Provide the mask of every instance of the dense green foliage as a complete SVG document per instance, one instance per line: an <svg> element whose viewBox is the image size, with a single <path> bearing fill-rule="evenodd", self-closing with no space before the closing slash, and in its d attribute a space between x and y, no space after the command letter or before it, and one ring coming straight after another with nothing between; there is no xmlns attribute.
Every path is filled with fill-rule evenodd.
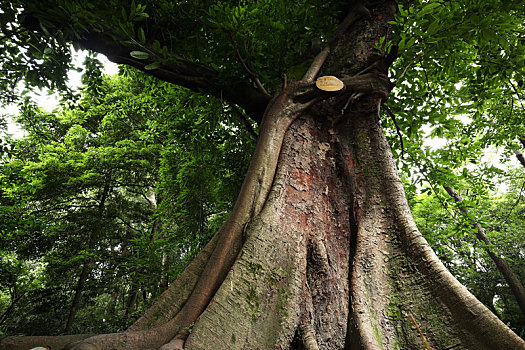
<svg viewBox="0 0 525 350"><path fill-rule="evenodd" d="M257 115L250 110L250 98L240 102L229 87L238 82L247 89L274 91L284 74L297 80L312 57L315 42L325 43L348 6L342 1L139 1L0 0L0 100L20 103L21 112L17 119L27 131L26 139L1 141L0 154L4 155L0 176L0 281L0 325L4 333L60 333L64 327L83 266L89 266L89 277L83 287L82 302L73 330L80 332L106 332L122 329L162 291L226 217L233 204L253 146L234 106L235 102L257 122ZM469 224L441 187L448 184L464 195L466 205L492 238L497 253L507 258L525 283L522 188L524 169L509 170L508 164L525 133L524 83L525 77L525 4L520 1L499 0L423 1L401 1L391 39L377 42L377 53L382 56L397 47L399 57L391 68L391 80L397 85L381 112L384 128L401 169L408 179L407 188L418 226L447 266L473 293L523 336L525 324L506 286L481 245L472 234ZM82 97L75 97L65 84L70 66L71 45L103 51L113 59L202 93L198 95L127 68L114 78L103 77L95 58L87 59ZM65 104L56 114L40 110L16 88L22 80L27 87L43 87L62 91ZM483 157L496 149L502 164ZM508 192L495 195L495 188L507 182ZM171 77L182 70L193 79Z"/></svg>
<svg viewBox="0 0 525 350"><path fill-rule="evenodd" d="M84 266L88 266L89 275L82 289L82 305L73 328L74 332L116 331L128 325L158 296L209 238L231 209L254 144L241 134L241 129L219 102L193 96L187 91L131 71L112 78L102 75L95 59L87 58L82 98L74 108L65 107L56 113L47 113L26 100L17 119L27 132L27 137L13 141L13 154L2 163L0 210L2 221L0 227L1 265L0 314L4 313L0 321L5 332L35 334L62 332L71 307L71 300Z"/></svg>

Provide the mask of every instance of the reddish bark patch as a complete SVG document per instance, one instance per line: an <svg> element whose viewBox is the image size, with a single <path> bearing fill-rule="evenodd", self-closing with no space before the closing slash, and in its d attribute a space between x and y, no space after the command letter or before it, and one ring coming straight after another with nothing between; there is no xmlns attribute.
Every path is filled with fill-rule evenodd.
<svg viewBox="0 0 525 350"><path fill-rule="evenodd" d="M314 215L310 214L300 214L299 217L299 225L301 229L305 230L308 224L308 220Z"/></svg>
<svg viewBox="0 0 525 350"><path fill-rule="evenodd" d="M295 173L293 177L298 186L297 190L300 190L307 191L311 189L312 183L312 176L300 168L295 168L294 171Z"/></svg>
<svg viewBox="0 0 525 350"><path fill-rule="evenodd" d="M349 168L352 170L356 169L355 168L355 163L353 159L352 159L350 155L347 155L346 157L349 164Z"/></svg>

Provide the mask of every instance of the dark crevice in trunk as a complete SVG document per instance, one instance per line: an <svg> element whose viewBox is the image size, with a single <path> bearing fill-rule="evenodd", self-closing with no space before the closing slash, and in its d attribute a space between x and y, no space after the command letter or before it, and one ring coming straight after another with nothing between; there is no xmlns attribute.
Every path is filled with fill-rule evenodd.
<svg viewBox="0 0 525 350"><path fill-rule="evenodd" d="M345 340L345 349L355 349L354 345L352 341L350 326L351 322L352 298L352 294L354 266L357 248L358 236L358 226L357 213L359 209L354 196L356 189L355 176L350 171L347 166L348 162L346 151L343 148L340 142L337 143L335 158L339 160L336 163L338 176L343 182L345 188L347 188L349 193L347 206L348 210L349 238L348 284L349 285L348 312L348 319ZM336 126L341 126L345 121L345 117L343 116L336 122Z"/></svg>
<svg viewBox="0 0 525 350"><path fill-rule="evenodd" d="M353 200L351 200L349 204L349 221L350 226L349 255L349 275L348 279L349 287L350 292L352 289L353 282L354 261L356 253L357 240L358 224L355 215L355 210ZM345 349L352 349L352 342L350 329L351 319L352 297L351 293L349 297L348 316L348 324L346 337L345 342Z"/></svg>
<svg viewBox="0 0 525 350"><path fill-rule="evenodd" d="M297 329L295 333L289 349L292 350L306 350L303 342L301 333L299 329Z"/></svg>

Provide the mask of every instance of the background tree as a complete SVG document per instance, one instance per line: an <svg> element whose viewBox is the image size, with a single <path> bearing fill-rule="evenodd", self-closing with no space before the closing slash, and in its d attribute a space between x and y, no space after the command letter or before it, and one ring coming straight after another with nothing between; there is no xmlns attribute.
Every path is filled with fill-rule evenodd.
<svg viewBox="0 0 525 350"><path fill-rule="evenodd" d="M411 199L414 217L421 231L444 263L461 282L479 299L521 335L523 334L523 318L509 288L491 260L486 253L487 247L472 234L472 223L458 212L445 192L441 190L438 195L447 203L445 207L431 191L427 191ZM472 203L472 210L476 210L476 219L485 228L487 236L496 243L489 248L497 255L506 259L518 276L523 276L523 269L521 256L524 252L521 243L523 234L522 197L521 180L516 183L512 182L508 191L495 197L493 193L488 192L483 196L479 196Z"/></svg>

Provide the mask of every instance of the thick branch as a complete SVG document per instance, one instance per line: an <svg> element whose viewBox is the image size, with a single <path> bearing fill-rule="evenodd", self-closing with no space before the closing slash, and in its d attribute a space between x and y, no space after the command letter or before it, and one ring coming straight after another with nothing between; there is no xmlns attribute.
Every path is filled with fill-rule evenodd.
<svg viewBox="0 0 525 350"><path fill-rule="evenodd" d="M174 54L169 62L163 62L159 68L146 71L145 66L162 59L153 56L147 59L137 59L130 56L132 50L117 40L111 38L109 33L88 32L81 39L73 38L76 43L87 49L103 54L110 60L115 63L128 65L138 69L161 80L188 88L197 92L206 93L243 107L248 115L258 123L260 123L270 97L257 89L234 77L224 78L216 71L199 64L187 60ZM24 13L23 27L39 33L42 31L39 20L30 13ZM62 24L57 24L58 28Z"/></svg>
<svg viewBox="0 0 525 350"><path fill-rule="evenodd" d="M515 153L516 156L519 161L522 165L524 168L525 166L525 158L522 152L518 150L516 150ZM521 137L519 139L523 147L525 147L525 138Z"/></svg>
<svg viewBox="0 0 525 350"><path fill-rule="evenodd" d="M344 77L341 79L344 85L344 88L336 93L359 93L365 95L374 95L379 97L383 102L387 99L390 93L392 85L387 76L381 73L366 73L348 77ZM326 92L314 88L315 83L311 82L305 82L298 85L293 96L295 102L304 102L319 99L327 98L334 95L334 92Z"/></svg>
<svg viewBox="0 0 525 350"><path fill-rule="evenodd" d="M147 59L143 60L134 58L129 55L130 49L115 41L98 34L88 34L84 40L79 40L79 44L88 49L104 54L110 61L120 64L125 64L138 69L161 80L188 88L195 91L207 93L243 107L251 118L258 123L262 120L262 116L269 101L270 97L257 89L241 81L230 79L231 80L219 78L219 73L201 65L189 61L179 57L173 61L162 64L158 69L148 70L144 68L155 60L153 59Z"/></svg>
<svg viewBox="0 0 525 350"><path fill-rule="evenodd" d="M516 157L519 161L524 168L525 166L525 158L522 152L517 150L515 152Z"/></svg>

